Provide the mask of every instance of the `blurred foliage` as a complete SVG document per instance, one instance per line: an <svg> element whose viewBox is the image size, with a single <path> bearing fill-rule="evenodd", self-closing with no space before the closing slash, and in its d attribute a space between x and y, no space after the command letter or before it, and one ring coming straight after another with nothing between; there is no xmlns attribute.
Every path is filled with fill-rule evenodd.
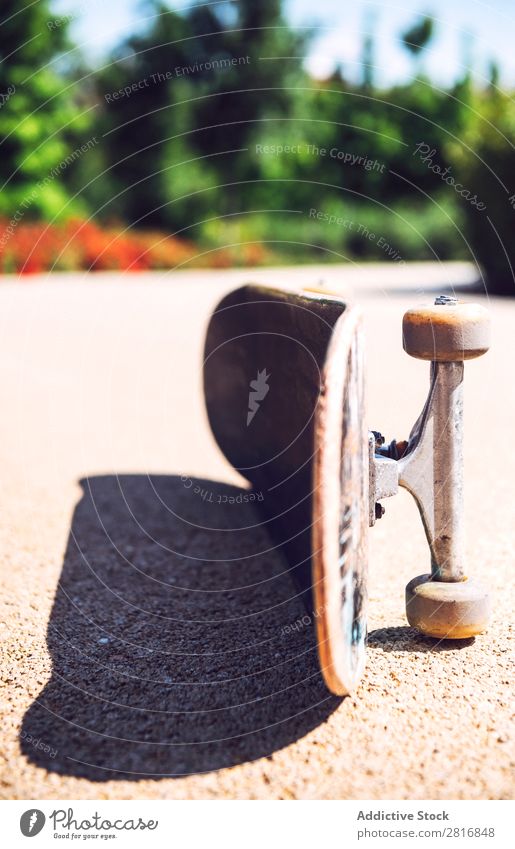
<svg viewBox="0 0 515 849"><path fill-rule="evenodd" d="M268 262L267 254L261 245L245 246L236 249L220 248L199 253L197 246L192 243L158 231L134 231L128 228L102 227L91 221L69 219L67 222L53 225L41 222L21 222L0 252L0 271L5 273L32 274L47 271L124 271L129 272L190 267L200 268L211 267L226 268L234 266L259 265ZM0 244L9 225L8 221L0 218Z"/></svg>
<svg viewBox="0 0 515 849"><path fill-rule="evenodd" d="M477 262L483 266L487 276L490 290L503 294L514 294L515 270L515 241L513 237L513 224L515 217L515 104L512 98L498 89L493 80L491 87L486 91L476 94L470 116L460 140L450 146L450 154L461 183L473 194L484 208L464 200L462 206L466 234Z"/></svg>
<svg viewBox="0 0 515 849"><path fill-rule="evenodd" d="M17 225L8 221L20 209L24 220L92 216L111 233L128 227L179 235L208 258L229 244L231 258L282 261L361 259L385 260L478 258L500 291L512 277L511 216L514 212L513 185L515 108L509 96L499 91L499 68L493 63L485 86L474 85L469 70L452 88L440 89L422 72L421 58L435 36L433 20L427 15L401 34L399 44L414 58L415 77L402 85L384 88L373 72L375 50L374 19L365 22L359 83L349 81L341 66L325 81L313 81L303 68L312 30L294 31L284 19L280 0L245 0L193 5L179 14L161 0L144 0L139 29L119 45L102 67L89 68L69 41L67 20L54 17L48 0L4 0L0 44L0 132L2 140L0 214L4 219L4 255ZM75 157L72 153L93 138L99 141ZM471 194L484 201L483 211L470 201Z"/></svg>
<svg viewBox="0 0 515 849"><path fill-rule="evenodd" d="M434 20L429 16L424 16L406 31L401 36L401 40L404 47L414 56L419 56L428 46L434 35Z"/></svg>
<svg viewBox="0 0 515 849"><path fill-rule="evenodd" d="M282 19L280 0L243 0L237 4L195 5L180 15L161 2L146 2L145 11L151 21L147 31L122 43L110 64L97 75L99 96L104 102L102 124L106 137L106 159L115 188L109 210L120 217L177 229L211 214L231 214L246 207L248 195L243 197L237 182L260 179L260 172L246 148L255 131L255 123L291 116L293 100L287 86L299 78L305 39L294 35ZM276 56L296 56L285 73L283 66L278 77Z"/></svg>
<svg viewBox="0 0 515 849"><path fill-rule="evenodd" d="M2 24L0 28L0 177L0 215L14 215L51 217L60 215L71 198L62 172L69 167L65 160L88 136L92 123L87 111L82 109L70 94L70 83L57 68L60 58L68 47L66 20L55 16L46 0L34 4L31 0L2 0ZM78 202L68 204L69 214L85 211L86 206ZM55 168L60 178L54 177Z"/></svg>

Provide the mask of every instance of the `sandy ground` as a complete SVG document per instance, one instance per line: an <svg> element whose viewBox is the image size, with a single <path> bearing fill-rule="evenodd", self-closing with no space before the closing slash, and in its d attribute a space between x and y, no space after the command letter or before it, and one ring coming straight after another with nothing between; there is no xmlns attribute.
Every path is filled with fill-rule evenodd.
<svg viewBox="0 0 515 849"><path fill-rule="evenodd" d="M329 695L319 676L311 625L284 631L305 613L279 555L268 553L263 528L243 531L255 518L252 505L219 504L219 495L238 494L242 482L219 453L207 428L200 388L202 340L209 311L224 291L249 279L298 284L325 279L362 304L367 326L370 425L392 438L406 435L421 407L427 387L427 367L401 352L400 323L403 310L440 286L469 282L471 269L458 265L380 269L310 269L250 272L193 272L153 277L63 277L23 283L0 282L0 538L2 622L0 626L3 673L2 797L14 798L328 798L378 799L513 798L515 760L513 718L513 608L515 455L511 446L515 407L512 370L515 327L515 301L490 300L496 341L490 354L466 367L466 480L469 571L487 581L494 597L494 618L488 633L471 642L439 644L418 636L406 625L403 597L405 582L427 569L428 556L417 512L406 492L388 504L385 518L371 531L369 647L367 670L356 696L342 700Z"/></svg>

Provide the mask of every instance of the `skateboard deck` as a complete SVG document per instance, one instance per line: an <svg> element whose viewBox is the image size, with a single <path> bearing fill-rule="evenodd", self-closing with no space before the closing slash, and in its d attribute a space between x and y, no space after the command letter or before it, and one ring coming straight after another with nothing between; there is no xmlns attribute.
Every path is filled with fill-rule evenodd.
<svg viewBox="0 0 515 849"><path fill-rule="evenodd" d="M204 364L204 391L208 417L215 439L228 460L260 493L259 504L275 545L282 549L315 622L321 670L330 691L343 695L354 691L363 669L365 649L368 504L368 431L365 412L362 326L359 312L338 297L309 291L296 292L248 285L228 294L213 312L207 331Z"/></svg>

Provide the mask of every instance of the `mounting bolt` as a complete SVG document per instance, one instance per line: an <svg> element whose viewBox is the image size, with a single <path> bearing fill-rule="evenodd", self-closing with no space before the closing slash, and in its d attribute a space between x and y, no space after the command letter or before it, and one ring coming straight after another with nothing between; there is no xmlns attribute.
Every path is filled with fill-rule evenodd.
<svg viewBox="0 0 515 849"><path fill-rule="evenodd" d="M375 504L375 516L376 520L382 518L385 512L385 508L384 507L381 503L377 502Z"/></svg>
<svg viewBox="0 0 515 849"><path fill-rule="evenodd" d="M444 295L440 295L435 298L434 305L441 305L456 306L458 303L458 299L453 296Z"/></svg>

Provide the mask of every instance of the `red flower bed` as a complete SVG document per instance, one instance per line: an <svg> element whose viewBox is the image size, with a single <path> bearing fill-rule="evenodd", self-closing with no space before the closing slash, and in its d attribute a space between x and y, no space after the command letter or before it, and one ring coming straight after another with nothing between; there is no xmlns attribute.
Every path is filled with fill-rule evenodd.
<svg viewBox="0 0 515 849"><path fill-rule="evenodd" d="M262 264L266 257L263 247L258 244L241 245L236 249L221 248L214 251L203 252L190 242L158 232L149 232L104 228L91 221L72 221L59 225L49 225L37 222L18 222L0 219L0 272L8 273L29 274L53 270L134 271L175 268L184 264L188 267L229 267L235 265L253 265Z"/></svg>

